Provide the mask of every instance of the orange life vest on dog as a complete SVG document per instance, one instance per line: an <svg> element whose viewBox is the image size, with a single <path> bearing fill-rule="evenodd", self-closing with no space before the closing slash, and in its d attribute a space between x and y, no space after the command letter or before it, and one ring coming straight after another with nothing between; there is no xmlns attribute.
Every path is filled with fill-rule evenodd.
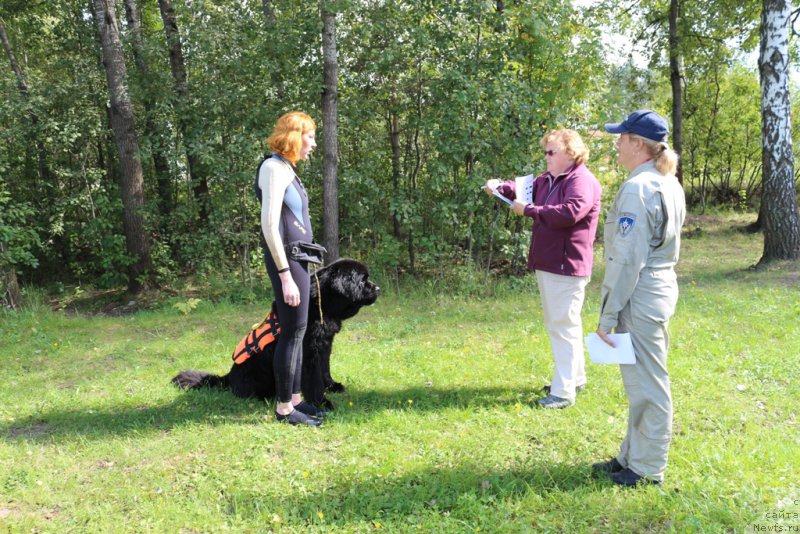
<svg viewBox="0 0 800 534"><path fill-rule="evenodd" d="M233 353L232 357L235 364L242 364L251 357L262 353L268 345L276 341L281 329L279 323L276 307L273 302L272 309L268 312L264 320L260 323L240 341Z"/></svg>

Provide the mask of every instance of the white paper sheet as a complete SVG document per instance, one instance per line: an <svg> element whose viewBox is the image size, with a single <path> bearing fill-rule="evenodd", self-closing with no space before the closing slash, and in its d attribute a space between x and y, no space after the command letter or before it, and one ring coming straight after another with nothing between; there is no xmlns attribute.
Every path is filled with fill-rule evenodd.
<svg viewBox="0 0 800 534"><path fill-rule="evenodd" d="M617 345L614 349L608 345L595 333L586 335L585 344L590 356L592 362L596 363L619 364L635 364L636 361L632 345L631 338L629 333L612 333L607 336Z"/></svg>
<svg viewBox="0 0 800 534"><path fill-rule="evenodd" d="M493 195L509 205L513 205L513 201L508 198L504 196L496 189L493 190Z"/></svg>
<svg viewBox="0 0 800 534"><path fill-rule="evenodd" d="M515 178L515 182L516 198L526 204L533 204L533 192L534 174Z"/></svg>

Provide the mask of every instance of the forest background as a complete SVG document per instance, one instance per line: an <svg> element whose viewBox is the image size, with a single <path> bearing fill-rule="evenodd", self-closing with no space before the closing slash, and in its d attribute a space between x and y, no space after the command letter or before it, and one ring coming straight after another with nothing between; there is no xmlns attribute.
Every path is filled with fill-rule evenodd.
<svg viewBox="0 0 800 534"><path fill-rule="evenodd" d="M539 138L552 128L575 128L593 150L588 164L602 182L606 207L624 174L616 165L612 137L602 133L602 123L622 120L632 109L651 108L671 117L677 67L682 111L682 178L691 210L759 210L762 190L762 163L759 73L751 58L758 46L761 2L711 0L704 2L607 0L582 7L566 2L520 1L280 0L93 0L2 0L0 20L7 62L0 80L0 265L4 305L10 303L9 281L54 292L120 288L174 287L187 280L220 283L230 292L265 288L257 202L253 193L254 173L267 148L265 141L277 117L290 110L304 110L318 121L321 147L300 173L310 194L315 233L339 255L365 260L389 284L408 276L443 279L466 292L495 274L522 273L529 239L529 221L515 216L478 192L488 177L511 177L545 170ZM115 66L130 109L109 97L109 55L116 29L121 59ZM127 160L112 126L127 112L131 120L127 139L137 143ZM130 245L130 224L137 226L150 259L143 267ZM139 165L140 191L130 190L125 170ZM333 103L337 129L323 129ZM339 157L323 162L323 144ZM322 176L335 188L324 191Z"/></svg>

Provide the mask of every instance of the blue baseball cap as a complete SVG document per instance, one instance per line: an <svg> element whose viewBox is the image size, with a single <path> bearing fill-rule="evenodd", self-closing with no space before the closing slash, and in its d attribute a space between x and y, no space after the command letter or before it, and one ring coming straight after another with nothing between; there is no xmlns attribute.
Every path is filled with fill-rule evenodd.
<svg viewBox="0 0 800 534"><path fill-rule="evenodd" d="M607 123L604 127L607 132L614 134L632 133L657 142L666 142L669 131L668 123L664 118L654 111L650 110L639 110L632 113L621 123Z"/></svg>

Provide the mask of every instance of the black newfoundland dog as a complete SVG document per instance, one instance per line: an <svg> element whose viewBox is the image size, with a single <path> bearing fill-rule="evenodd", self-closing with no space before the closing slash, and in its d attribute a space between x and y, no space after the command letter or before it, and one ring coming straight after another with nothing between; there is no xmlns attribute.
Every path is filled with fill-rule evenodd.
<svg viewBox="0 0 800 534"><path fill-rule="evenodd" d="M303 345L302 380L301 388L305 400L318 406L332 410L333 404L325 397L326 392L344 392L344 386L332 379L330 372L330 358L334 336L341 330L342 321L356 315L361 307L375 303L381 289L370 280L367 266L355 260L341 259L317 271L319 289L313 275L311 281L308 323ZM226 376L218 376L203 372L190 370L182 371L171 382L184 389L206 387L228 387L236 396L248 398L275 399L275 386L273 370L273 360L276 343L271 343L261 355L251 357L242 363L233 365ZM323 317L320 322L320 305Z"/></svg>

